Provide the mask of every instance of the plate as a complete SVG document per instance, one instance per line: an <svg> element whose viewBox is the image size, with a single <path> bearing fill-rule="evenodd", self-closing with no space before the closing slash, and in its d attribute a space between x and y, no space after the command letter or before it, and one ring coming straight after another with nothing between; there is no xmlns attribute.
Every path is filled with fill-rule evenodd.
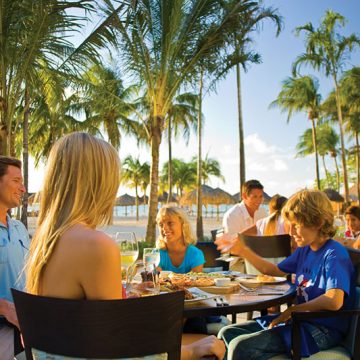
<svg viewBox="0 0 360 360"><path fill-rule="evenodd" d="M274 277L274 281L259 281L255 278L257 277L250 277L248 278L238 278L235 280L245 285L249 285L249 286L253 285L254 286L264 284L276 284L284 282L285 282L288 280L284 277Z"/></svg>
<svg viewBox="0 0 360 360"><path fill-rule="evenodd" d="M192 287L187 289L194 297L193 299L185 300L185 303L190 303L202 301L210 299L217 297L217 295L208 293L199 289L200 288Z"/></svg>

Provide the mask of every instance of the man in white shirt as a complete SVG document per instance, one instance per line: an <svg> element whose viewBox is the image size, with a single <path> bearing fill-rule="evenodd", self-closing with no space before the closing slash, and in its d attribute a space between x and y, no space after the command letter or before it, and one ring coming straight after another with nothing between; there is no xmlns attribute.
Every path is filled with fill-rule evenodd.
<svg viewBox="0 0 360 360"><path fill-rule="evenodd" d="M243 184L242 191L242 201L231 208L224 214L223 223L224 232L236 238L238 232L241 232L256 223L256 221L267 216L267 213L265 209L260 207L263 201L263 185L257 180L248 180Z"/></svg>

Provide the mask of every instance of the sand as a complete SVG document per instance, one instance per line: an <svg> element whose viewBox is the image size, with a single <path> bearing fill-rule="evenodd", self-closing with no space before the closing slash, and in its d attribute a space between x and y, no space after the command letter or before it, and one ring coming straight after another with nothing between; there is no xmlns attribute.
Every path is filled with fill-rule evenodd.
<svg viewBox="0 0 360 360"><path fill-rule="evenodd" d="M137 222L135 217L126 216L128 217L118 217L114 218L113 224L99 229L109 234L115 234L116 232L123 231L127 232L129 231L134 232L138 240L145 240L147 221L147 217L141 217ZM217 228L221 227L221 217L218 222L215 217L208 217L203 219L204 236L211 237L210 231ZM32 217L28 217L28 226L29 232L32 236L36 227L36 218ZM196 233L196 217L191 217L190 219L194 233Z"/></svg>

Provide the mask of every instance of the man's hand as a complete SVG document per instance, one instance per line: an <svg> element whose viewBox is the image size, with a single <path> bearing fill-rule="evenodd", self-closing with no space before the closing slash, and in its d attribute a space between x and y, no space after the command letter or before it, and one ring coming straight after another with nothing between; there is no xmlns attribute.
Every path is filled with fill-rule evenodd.
<svg viewBox="0 0 360 360"><path fill-rule="evenodd" d="M181 351L181 360L195 360L200 359L206 356L211 356L211 355L215 356L219 359L223 359L225 354L225 345L223 341L218 339L214 335L208 336L202 339L187 345L183 345Z"/></svg>
<svg viewBox="0 0 360 360"><path fill-rule="evenodd" d="M4 299L0 299L0 315L3 315L6 319L9 322L19 328L19 325L16 313L15 307L13 303L8 301Z"/></svg>

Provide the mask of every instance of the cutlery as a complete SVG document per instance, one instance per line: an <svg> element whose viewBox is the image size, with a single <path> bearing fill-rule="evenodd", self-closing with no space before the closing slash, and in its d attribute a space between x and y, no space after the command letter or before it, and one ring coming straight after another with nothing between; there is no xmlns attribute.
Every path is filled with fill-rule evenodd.
<svg viewBox="0 0 360 360"><path fill-rule="evenodd" d="M229 306L229 303L221 297L219 298L222 303L223 306Z"/></svg>
<svg viewBox="0 0 360 360"><path fill-rule="evenodd" d="M223 306L222 302L220 302L220 299L216 297L215 296L214 300L216 304L217 307L219 307Z"/></svg>
<svg viewBox="0 0 360 360"><path fill-rule="evenodd" d="M253 292L257 290L256 288L249 288L240 283L239 282L239 286L244 290L248 292Z"/></svg>

